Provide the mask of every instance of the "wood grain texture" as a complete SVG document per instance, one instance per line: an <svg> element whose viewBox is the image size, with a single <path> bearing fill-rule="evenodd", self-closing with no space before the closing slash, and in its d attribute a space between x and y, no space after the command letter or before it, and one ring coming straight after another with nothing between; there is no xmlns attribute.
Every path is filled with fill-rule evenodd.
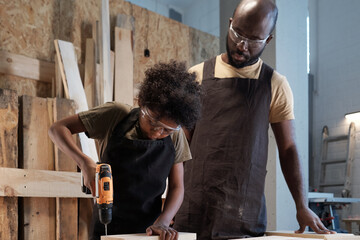
<svg viewBox="0 0 360 240"><path fill-rule="evenodd" d="M55 75L54 63L40 60L4 51L0 51L0 72L8 74L41 81L51 83Z"/></svg>
<svg viewBox="0 0 360 240"><path fill-rule="evenodd" d="M114 97L115 101L127 104L131 106L134 104L134 97L133 74L133 62L132 39L132 31L124 28L115 27L115 69L114 92Z"/></svg>
<svg viewBox="0 0 360 240"><path fill-rule="evenodd" d="M78 200L74 196L71 198L56 198L56 240L65 239L76 239L78 234L78 228L73 226L78 226L78 218L76 214L73 214L78 212ZM54 98L53 101L53 118L54 122L55 122L71 115L75 114L75 104L73 100L66 99L60 98ZM65 171L77 173L77 166L75 162L67 156L60 150L54 145L55 167L55 171ZM78 181L76 185L72 189L79 191L80 187ZM68 190L67 187L64 192Z"/></svg>
<svg viewBox="0 0 360 240"><path fill-rule="evenodd" d="M22 104L21 103L22 122L22 135L23 155L21 160L21 164L24 169L50 170L54 170L53 146L49 137L47 137L47 132L50 126L51 118L48 107L49 107L47 99L28 96L21 96ZM24 232L24 238L28 240L43 239L55 240L55 198L32 198L23 198L23 221L22 231ZM44 181L51 181L51 178L45 178ZM52 186L49 188L56 189L56 187Z"/></svg>
<svg viewBox="0 0 360 240"><path fill-rule="evenodd" d="M103 91L103 98L101 103L110 102L108 101L113 101L113 80L111 77L111 67L110 44L110 27L109 4L109 0L101 0L100 19L100 34L99 38L100 40L99 44L100 62L100 71L101 75L100 79L103 83L104 88Z"/></svg>
<svg viewBox="0 0 360 240"><path fill-rule="evenodd" d="M158 240L160 239L159 236L146 236L146 234L120 234L122 235L103 236L102 235L101 240ZM194 233L189 233L179 232L179 240L196 240L196 234Z"/></svg>
<svg viewBox="0 0 360 240"><path fill-rule="evenodd" d="M77 106L76 113L88 110L88 106L84 89L82 83L77 63L73 44L72 43L60 40L55 40L55 44L57 49L57 54L63 64L63 68L64 88L66 84L68 88L68 94L69 98L74 100ZM84 132L77 135L79 135L82 151L97 163L98 157L94 140L87 137Z"/></svg>
<svg viewBox="0 0 360 240"><path fill-rule="evenodd" d="M0 196L17 197L37 197L50 198L59 197L82 198L88 198L92 196L82 193L80 185L80 173L74 172L43 170L29 169L7 168L0 167Z"/></svg>
<svg viewBox="0 0 360 240"><path fill-rule="evenodd" d="M15 91L0 89L0 167L9 167L16 168L18 165L18 127L18 97ZM18 199L15 197L0 197L0 239L18 240Z"/></svg>
<svg viewBox="0 0 360 240"><path fill-rule="evenodd" d="M85 67L84 82L84 86L87 102L89 108L93 108L95 105L95 94L96 72L95 50L95 43L94 39L90 38L86 39L86 48Z"/></svg>

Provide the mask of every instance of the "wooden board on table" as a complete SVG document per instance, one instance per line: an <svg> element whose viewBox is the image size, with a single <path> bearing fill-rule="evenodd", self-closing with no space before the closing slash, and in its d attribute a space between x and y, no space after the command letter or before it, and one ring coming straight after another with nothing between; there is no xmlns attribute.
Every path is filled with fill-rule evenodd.
<svg viewBox="0 0 360 240"><path fill-rule="evenodd" d="M127 104L132 106L134 101L134 97L133 78L133 60L132 37L132 31L124 28L115 27L115 68L114 93L114 97L115 101Z"/></svg>
<svg viewBox="0 0 360 240"><path fill-rule="evenodd" d="M11 53L4 51L0 51L0 72L3 73L41 81L51 83L55 75L54 63L49 62L31 58L21 55Z"/></svg>
<svg viewBox="0 0 360 240"><path fill-rule="evenodd" d="M313 232L306 232L301 234L292 232L293 231L268 231L270 232L265 232L265 235L268 236L280 236L291 237L304 238L308 239L310 238L315 239L334 240L351 240L356 239L360 240L360 236L355 236L352 234L336 233L338 234L317 234Z"/></svg>
<svg viewBox="0 0 360 240"><path fill-rule="evenodd" d="M18 164L18 96L14 90L0 89L0 167L17 168ZM0 239L17 240L18 238L18 199L15 197L0 197Z"/></svg>
<svg viewBox="0 0 360 240"><path fill-rule="evenodd" d="M76 239L78 234L78 228L73 226L78 226L78 221L77 214L73 214L78 212L78 200L75 196L71 198L56 198L56 239ZM53 118L54 122L75 114L75 104L73 100L66 99L62 98L54 98L53 101ZM54 145L55 169L57 171L64 171L77 173L77 166L74 160L70 158ZM80 193L80 185L78 181L75 187ZM61 192L65 192L62 189ZM75 142L76 140L74 135Z"/></svg>
<svg viewBox="0 0 360 240"><path fill-rule="evenodd" d="M26 169L50 170L54 170L53 148L52 143L48 135L48 131L50 124L52 112L50 114L48 108L48 100L44 98L33 97L29 96L23 96L21 97L22 131L22 137L23 155L20 159L19 165ZM21 227L24 234L24 239L30 240L47 239L51 240L55 238L55 198L34 198L30 197L23 199L23 225ZM50 181L53 179L43 179L45 180ZM55 188L53 185L51 188Z"/></svg>
<svg viewBox="0 0 360 240"><path fill-rule="evenodd" d="M146 236L146 234L122 234L120 235L103 236L102 235L101 240L158 240L160 239L159 236ZM179 232L179 236L178 240L196 240L196 235L195 233L191 233Z"/></svg>

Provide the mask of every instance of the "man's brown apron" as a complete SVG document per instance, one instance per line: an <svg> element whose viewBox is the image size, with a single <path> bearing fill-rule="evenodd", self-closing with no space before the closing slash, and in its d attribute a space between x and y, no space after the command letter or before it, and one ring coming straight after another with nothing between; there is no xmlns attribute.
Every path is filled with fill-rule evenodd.
<svg viewBox="0 0 360 240"><path fill-rule="evenodd" d="M266 211L264 193L268 145L269 114L271 98L271 79L273 70L263 63L259 79L230 78L220 79L214 77L215 58L205 61L202 85L205 91L203 102L202 117L196 126L191 143L191 148L193 159L185 164L185 194L184 201L175 219L175 229L181 231L196 232L199 240L238 238L263 235L266 228Z"/></svg>

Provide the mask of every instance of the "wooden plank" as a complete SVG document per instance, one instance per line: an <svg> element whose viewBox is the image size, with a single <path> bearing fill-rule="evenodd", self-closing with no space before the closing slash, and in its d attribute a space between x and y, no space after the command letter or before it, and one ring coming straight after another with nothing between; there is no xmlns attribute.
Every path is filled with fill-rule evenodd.
<svg viewBox="0 0 360 240"><path fill-rule="evenodd" d="M115 27L115 72L114 89L115 87L114 95L115 101L127 104L131 106L134 104L134 99L133 74L133 61L132 38L132 31L124 28Z"/></svg>
<svg viewBox="0 0 360 240"><path fill-rule="evenodd" d="M10 168L0 167L0 196L15 197L36 197L53 198L57 197L68 198L89 198L92 196L82 193L80 185L80 173L75 172L44 170L28 169Z"/></svg>
<svg viewBox="0 0 360 240"><path fill-rule="evenodd" d="M111 67L110 44L110 28L109 5L109 0L101 0L101 8L100 31L100 44L99 49L100 57L101 75L100 80L103 84L104 88L103 93L102 103L106 102L113 101L113 81L111 78Z"/></svg>
<svg viewBox="0 0 360 240"><path fill-rule="evenodd" d="M31 58L21 55L15 54L0 50L0 72L3 73L22 77L32 79L49 83L52 83L52 79L54 78L55 74L54 63L49 62Z"/></svg>
<svg viewBox="0 0 360 240"><path fill-rule="evenodd" d="M78 226L78 219L76 214L73 214L78 212L78 202L77 198L73 197L74 198L56 198L56 240L65 239L76 239L78 234L78 228L73 226ZM55 122L71 115L75 114L75 105L73 100L70 100L61 98L57 98L53 100L54 104L53 111L54 116L53 118ZM54 145L55 165L55 170L60 171L77 172L77 166L75 162L60 150ZM75 189L79 192L80 185L77 185Z"/></svg>
<svg viewBox="0 0 360 240"><path fill-rule="evenodd" d="M88 110L88 106L84 89L81 80L79 70L77 64L77 59L75 53L74 47L72 43L60 40L55 40L55 45L57 49L57 53L63 65L62 69L63 73L63 77L68 87L68 94L69 98L74 100L77 106L76 113ZM79 135L82 151L97 163L98 157L94 140L87 138L84 132L77 135Z"/></svg>
<svg viewBox="0 0 360 240"><path fill-rule="evenodd" d="M103 236L102 235L101 240L158 240L160 239L159 236L146 236L146 234L123 234L119 235L115 235ZM195 233L191 233L179 232L179 236L178 240L196 240L196 235Z"/></svg>
<svg viewBox="0 0 360 240"><path fill-rule="evenodd" d="M246 240L302 240L305 238L291 237L275 236L264 236L262 237L246 238ZM307 238L307 240L319 240L317 239L311 238ZM239 239L231 239L234 240L243 240L243 238Z"/></svg>
<svg viewBox="0 0 360 240"><path fill-rule="evenodd" d="M95 105L95 92L96 72L95 49L95 43L93 39L89 38L86 41L86 49L85 64L84 85L85 92L88 106L89 108L93 108Z"/></svg>
<svg viewBox="0 0 360 240"><path fill-rule="evenodd" d="M293 237L304 238L308 239L311 238L315 239L334 240L338 240L342 239L347 240L360 239L360 236L355 236L352 234L345 234L341 233L333 234L317 234L313 232L306 232L301 234L292 232L293 231L268 231L270 232L265 232L265 235L268 236L278 236Z"/></svg>
<svg viewBox="0 0 360 240"><path fill-rule="evenodd" d="M22 135L23 155L21 159L21 164L24 169L54 170L53 150L52 143L48 136L47 132L50 125L50 115L48 109L48 100L44 98L40 98L27 96L21 96L22 104L21 103L22 122ZM55 239L55 199L45 198L24 198L23 201L23 225L24 239L30 240L41 239ZM51 176L46 176L42 180L48 183L52 181ZM57 190L56 186L52 185L47 188ZM29 182L30 185L35 185L34 188L36 188L37 183Z"/></svg>
<svg viewBox="0 0 360 240"><path fill-rule="evenodd" d="M64 96L64 86L62 82L62 78L60 66L59 59L58 57L55 57L55 77L53 83L52 89L53 93L53 97L63 98Z"/></svg>
<svg viewBox="0 0 360 240"><path fill-rule="evenodd" d="M15 91L12 90L0 89L0 167L17 167L18 165L18 97ZM0 197L0 239L18 240L18 199L15 197Z"/></svg>

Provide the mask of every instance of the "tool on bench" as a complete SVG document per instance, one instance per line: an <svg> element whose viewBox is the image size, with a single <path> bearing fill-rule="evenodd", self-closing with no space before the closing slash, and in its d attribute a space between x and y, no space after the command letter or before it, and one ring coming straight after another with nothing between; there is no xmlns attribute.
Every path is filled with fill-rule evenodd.
<svg viewBox="0 0 360 240"><path fill-rule="evenodd" d="M113 182L111 168L110 164L102 163L97 163L95 179L95 193L96 201L99 212L99 219L101 223L105 225L105 235L107 235L107 225L111 222L112 218L113 194ZM82 180L82 191L88 194L92 193L88 188L83 185L83 178Z"/></svg>

